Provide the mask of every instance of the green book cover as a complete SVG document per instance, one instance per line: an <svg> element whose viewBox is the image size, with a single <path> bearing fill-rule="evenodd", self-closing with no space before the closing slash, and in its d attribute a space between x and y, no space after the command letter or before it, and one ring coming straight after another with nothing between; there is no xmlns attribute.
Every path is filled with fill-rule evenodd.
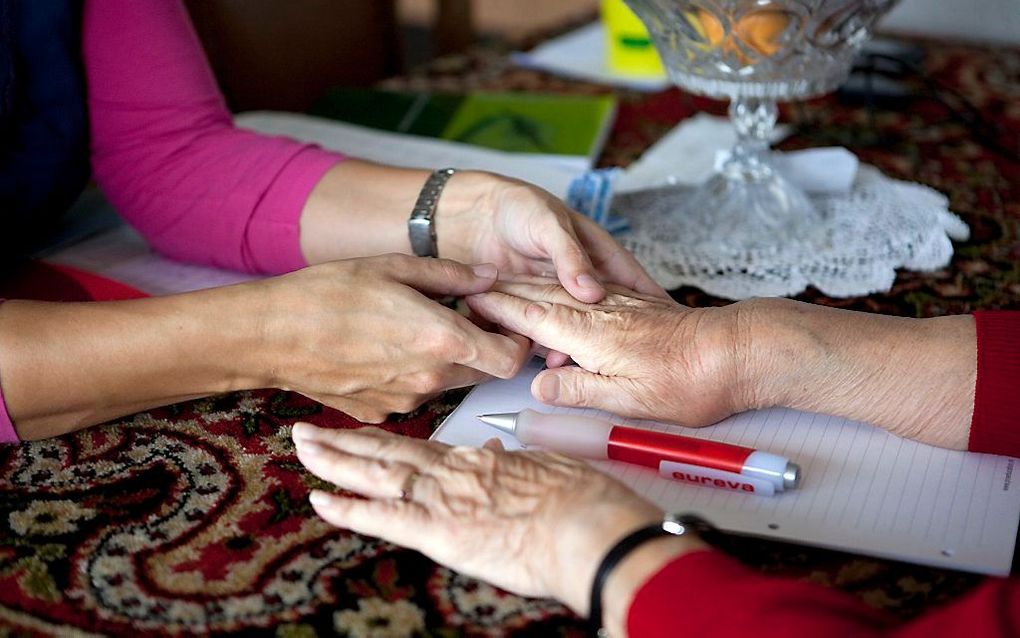
<svg viewBox="0 0 1020 638"><path fill-rule="evenodd" d="M586 157L593 161L601 150L615 114L616 102L613 96L570 96L528 93L499 93L477 92L464 95L436 93L409 93L368 89L344 89L331 90L311 111L312 115L343 121L377 129L456 141L502 151Z"/></svg>

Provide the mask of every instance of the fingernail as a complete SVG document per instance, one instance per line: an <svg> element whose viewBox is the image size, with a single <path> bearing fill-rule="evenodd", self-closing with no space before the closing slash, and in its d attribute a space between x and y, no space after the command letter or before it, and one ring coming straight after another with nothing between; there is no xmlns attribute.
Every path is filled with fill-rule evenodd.
<svg viewBox="0 0 1020 638"><path fill-rule="evenodd" d="M495 279L498 273L498 269L495 265L488 263L483 264L478 264L473 266L472 269L475 275L484 279Z"/></svg>
<svg viewBox="0 0 1020 638"><path fill-rule="evenodd" d="M315 431L315 426L304 422L297 422L292 428L292 437L296 442L300 440L310 440L314 437Z"/></svg>
<svg viewBox="0 0 1020 638"><path fill-rule="evenodd" d="M576 277L576 281L579 287L592 290L601 290L601 284L592 276L586 273L582 273Z"/></svg>
<svg viewBox="0 0 1020 638"><path fill-rule="evenodd" d="M300 440L295 442L299 451L305 455L314 456L322 455L326 452L326 448L317 442L308 440Z"/></svg>
<svg viewBox="0 0 1020 638"><path fill-rule="evenodd" d="M542 401L551 402L557 400L559 396L560 386L560 382L557 375L549 374L544 377L540 382L539 387L539 393Z"/></svg>
<svg viewBox="0 0 1020 638"><path fill-rule="evenodd" d="M323 492L317 490L313 490L309 495L309 501L312 505L325 506L329 504L330 500L330 496Z"/></svg>

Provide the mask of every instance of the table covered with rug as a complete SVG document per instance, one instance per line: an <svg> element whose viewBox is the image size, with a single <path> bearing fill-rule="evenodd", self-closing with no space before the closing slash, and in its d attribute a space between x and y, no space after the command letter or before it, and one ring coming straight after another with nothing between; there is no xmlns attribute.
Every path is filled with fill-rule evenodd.
<svg viewBox="0 0 1020 638"><path fill-rule="evenodd" d="M320 483L297 462L288 433L297 419L340 429L360 426L355 420L290 392L240 392L161 408L57 439L0 449L0 635L172 634L325 635L584 635L584 622L555 601L523 599L440 567L419 554L328 526L311 512L306 494ZM957 245L951 266L933 273L902 272L888 293L849 299L829 299L810 289L800 299L850 309L920 317L969 312L981 308L1020 308L1020 165L1016 162L1017 139L1006 132L1020 130L1020 50L926 42L925 70L942 86L965 97L978 111L980 122L964 123L941 101L922 96L904 110L844 104L833 96L785 107L782 119L795 128L781 148L842 145L895 178L922 182L948 195L952 209L971 226L971 240ZM741 539L726 550L764 573L808 580L844 590L905 619L963 594L981 580L978 576L771 542ZM480 89L596 93L609 89L511 67L500 52L481 50L441 61L416 74L387 82L389 88L461 91ZM625 166L682 119L700 111L723 114L725 105L670 90L654 94L620 92L619 116L600 163ZM426 438L465 394L450 393L383 426L392 432ZM673 292L682 304L701 305L726 303L686 287ZM989 146L979 139L998 136Z"/></svg>

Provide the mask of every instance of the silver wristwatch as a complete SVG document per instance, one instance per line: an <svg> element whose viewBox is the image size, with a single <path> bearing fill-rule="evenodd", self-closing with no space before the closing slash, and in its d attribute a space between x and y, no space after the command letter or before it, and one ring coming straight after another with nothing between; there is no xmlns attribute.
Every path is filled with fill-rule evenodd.
<svg viewBox="0 0 1020 638"><path fill-rule="evenodd" d="M433 172L426 181L421 191L408 221L408 229L411 247L414 254L421 257L438 257L436 234L434 219L440 195L447 182L457 171L452 168L444 168Z"/></svg>

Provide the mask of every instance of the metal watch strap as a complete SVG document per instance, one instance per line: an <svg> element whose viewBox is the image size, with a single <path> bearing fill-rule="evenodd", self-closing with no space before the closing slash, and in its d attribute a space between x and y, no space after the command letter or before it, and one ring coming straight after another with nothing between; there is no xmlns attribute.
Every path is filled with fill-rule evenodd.
<svg viewBox="0 0 1020 638"><path fill-rule="evenodd" d="M415 204L408 222L408 230L411 247L414 254L421 257L438 257L437 241L434 220L439 198L443 189L447 182L457 171L452 168L444 168L433 172L426 181Z"/></svg>

